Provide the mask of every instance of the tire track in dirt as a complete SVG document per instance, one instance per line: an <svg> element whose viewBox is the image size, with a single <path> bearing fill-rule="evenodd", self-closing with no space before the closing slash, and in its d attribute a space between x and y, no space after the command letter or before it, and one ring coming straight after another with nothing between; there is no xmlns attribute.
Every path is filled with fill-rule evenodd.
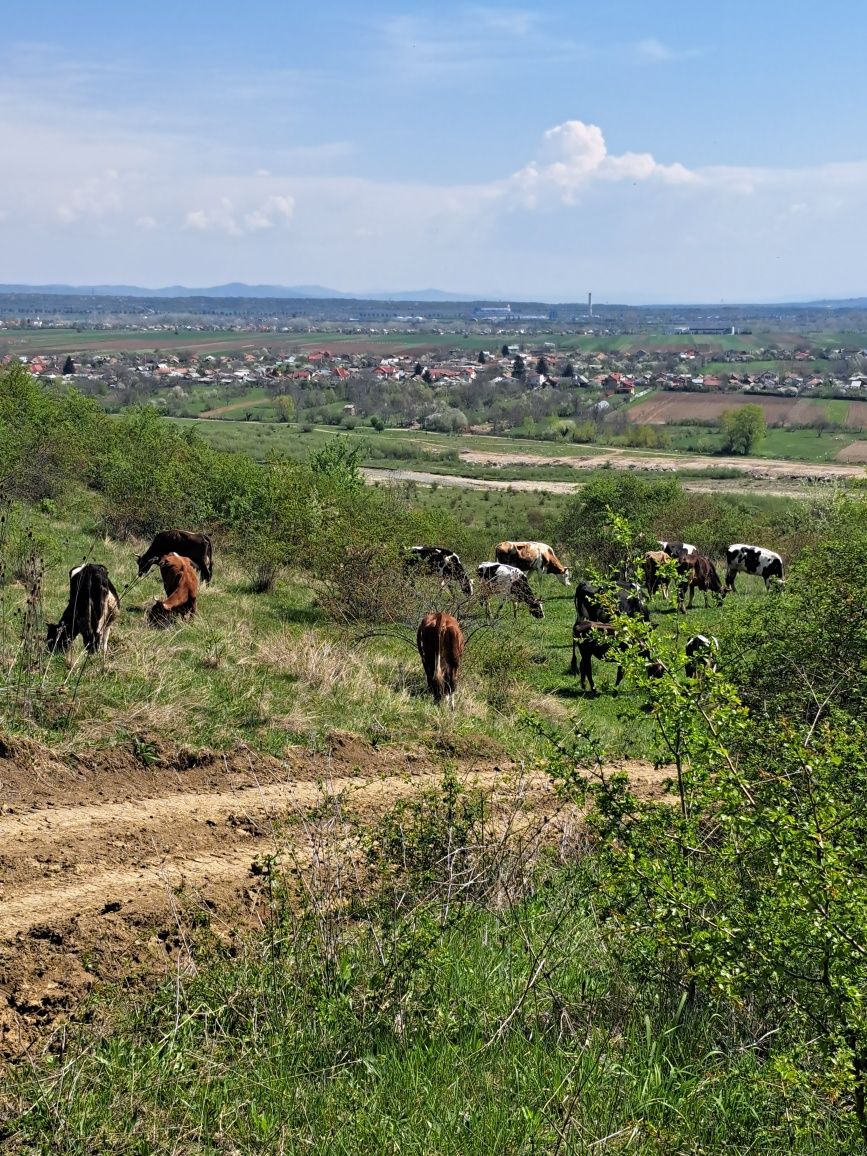
<svg viewBox="0 0 867 1156"><path fill-rule="evenodd" d="M390 805L440 781L441 774L431 772L372 779L357 775L333 777L326 783L290 782L224 793L178 793L141 802L61 807L0 819L0 940L42 924L125 903L128 892L140 898L149 888L164 893L172 886L166 881L182 876L188 889L235 882L239 889L249 875L251 862L267 842L274 849L292 837L290 822L328 798L339 794L346 809L367 819L386 810ZM488 769L468 772L464 780L491 792L503 777L502 771ZM545 776L536 775L531 783L534 794L551 793Z"/></svg>
<svg viewBox="0 0 867 1156"><path fill-rule="evenodd" d="M279 759L244 748L226 752L190 751L146 736L149 762L142 764L133 745L66 756L26 739L0 739L0 1058L18 1056L78 1013L91 991L106 982L134 988L196 965L197 927L229 945L268 919L269 903L264 863L271 856L302 874L322 869L330 854L361 854L357 831L371 826L396 803L441 783L445 759L463 784L480 787L488 797L489 830L508 824L511 832L552 841L572 838L581 825L581 809L563 803L544 772L531 772L490 750L437 753L420 749L375 749L351 735L334 732L324 753L291 748ZM668 773L637 762L624 765L638 793L657 796Z"/></svg>

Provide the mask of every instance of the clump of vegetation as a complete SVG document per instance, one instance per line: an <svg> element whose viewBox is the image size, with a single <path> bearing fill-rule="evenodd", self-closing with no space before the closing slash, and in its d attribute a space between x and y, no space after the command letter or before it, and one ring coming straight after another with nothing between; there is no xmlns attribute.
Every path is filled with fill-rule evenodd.
<svg viewBox="0 0 867 1156"><path fill-rule="evenodd" d="M755 450L765 436L765 416L760 405L750 404L722 412L718 423L723 436L723 452L747 456Z"/></svg>

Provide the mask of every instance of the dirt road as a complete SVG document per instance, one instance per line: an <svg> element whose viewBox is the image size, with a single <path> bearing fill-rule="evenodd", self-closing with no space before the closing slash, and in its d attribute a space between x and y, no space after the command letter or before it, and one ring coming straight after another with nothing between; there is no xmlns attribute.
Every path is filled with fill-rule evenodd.
<svg viewBox="0 0 867 1156"><path fill-rule="evenodd" d="M865 477L864 465L836 463L805 463L771 459L639 453L608 449L589 456L567 455L551 456L527 453L463 450L459 459L469 465L497 468L526 467L533 470L552 466L584 471L605 468L669 473L686 470L693 472L723 469L738 471L741 477L724 479L696 476L681 478L684 489L699 492L711 491L789 497L803 497L814 493L816 485L841 483ZM412 482L422 485L440 485L482 490L507 490L571 494L582 483L540 478L511 480L483 479L454 475L442 475L420 470L384 469L366 467L363 471L368 480L397 484Z"/></svg>
<svg viewBox="0 0 867 1156"><path fill-rule="evenodd" d="M442 766L421 750L375 750L351 736L335 734L326 753L293 749L280 759L242 749L222 754L175 749L152 736L140 736L127 745L61 758L32 742L0 739L0 1057L12 1057L37 1044L78 1009L94 986L109 980L131 985L190 966L189 929L204 922L226 942L266 917L262 864L273 855L303 866L312 858L311 819L329 799L367 826L398 800L441 781ZM526 814L547 818L546 830L554 832L578 814L562 806L545 774L527 774L489 752L455 756L460 777L489 791L492 810L510 807L518 791ZM639 762L628 767L637 789L655 795L665 774Z"/></svg>

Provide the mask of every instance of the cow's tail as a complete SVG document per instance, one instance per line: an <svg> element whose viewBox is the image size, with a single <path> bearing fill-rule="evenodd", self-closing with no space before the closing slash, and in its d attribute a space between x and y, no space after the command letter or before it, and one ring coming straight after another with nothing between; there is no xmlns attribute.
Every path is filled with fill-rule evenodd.
<svg viewBox="0 0 867 1156"><path fill-rule="evenodd" d="M207 535L203 535L205 543L205 547L203 559L202 577L206 582L210 582L212 574L212 567L213 551L211 538Z"/></svg>

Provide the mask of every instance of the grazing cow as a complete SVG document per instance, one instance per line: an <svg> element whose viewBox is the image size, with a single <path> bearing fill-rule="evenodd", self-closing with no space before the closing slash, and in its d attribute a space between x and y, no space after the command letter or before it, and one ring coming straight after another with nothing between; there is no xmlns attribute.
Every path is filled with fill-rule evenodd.
<svg viewBox="0 0 867 1156"><path fill-rule="evenodd" d="M579 619L572 626L572 660L569 671L574 675L580 673L581 687L583 691L587 683L591 692L595 694L592 666L592 659L606 660L617 663L615 687L619 686L623 676L623 669L619 658L628 643L617 635L617 627L613 624ZM651 660L649 651L645 645L641 645L638 652L647 659L647 673L652 677L662 677L664 669L661 663ZM580 655L580 667L577 659L576 650Z"/></svg>
<svg viewBox="0 0 867 1156"><path fill-rule="evenodd" d="M120 601L116 590L109 578L106 566L99 564L88 563L71 570L69 600L59 622L47 626L47 642L52 649L67 651L77 635L81 634L86 650L90 653L106 653L111 626L119 613Z"/></svg>
<svg viewBox="0 0 867 1156"><path fill-rule="evenodd" d="M783 563L780 555L768 549L742 544L732 544L726 551L727 570L726 575L726 589L734 592L736 575L741 572L755 575L763 579L767 590L772 579L783 580Z"/></svg>
<svg viewBox="0 0 867 1156"><path fill-rule="evenodd" d="M143 576L156 562L173 552L187 558L196 565L204 581L210 582L212 574L212 545L210 537L204 534L172 529L157 533L145 553L137 557L138 565L138 575Z"/></svg>
<svg viewBox="0 0 867 1156"><path fill-rule="evenodd" d="M594 585L582 580L576 588L574 598L577 618L605 623L610 622L613 615L624 615L650 621L650 612L640 596L637 585L621 581L604 585Z"/></svg>
<svg viewBox="0 0 867 1156"><path fill-rule="evenodd" d="M489 599L493 596L499 597L501 602L510 601L513 606L513 616L517 618L517 604L524 603L533 617L540 619L544 617L542 602L533 593L526 577L519 568L495 562L487 562L479 565L477 569L479 580L479 595L485 609L486 616L490 617Z"/></svg>
<svg viewBox="0 0 867 1156"><path fill-rule="evenodd" d="M457 619L449 614L431 612L422 619L417 632L417 645L429 689L438 704L445 696L450 706L454 710L454 694L456 687L460 662L464 647L464 637Z"/></svg>
<svg viewBox="0 0 867 1156"><path fill-rule="evenodd" d="M698 553L697 547L691 544L683 542L670 542L658 540L658 544L661 549L673 557L677 558L684 554L694 554Z"/></svg>
<svg viewBox="0 0 867 1156"><path fill-rule="evenodd" d="M495 547L495 559L505 565L514 567L527 574L534 570L540 573L549 573L565 586L570 586L570 572L559 560L550 546L545 543L536 541L502 541Z"/></svg>
<svg viewBox="0 0 867 1156"><path fill-rule="evenodd" d="M717 666L716 657L719 650L719 644L716 637L698 634L689 638L685 646L685 654L687 661L684 668L687 677L695 679L701 671L715 670Z"/></svg>
<svg viewBox="0 0 867 1156"><path fill-rule="evenodd" d="M158 561L166 596L164 600L155 602L148 611L148 624L160 627L167 627L174 618L189 618L195 614L198 589L198 577L195 569L188 558L177 553L169 553Z"/></svg>
<svg viewBox="0 0 867 1156"><path fill-rule="evenodd" d="M660 575L660 571L663 566L673 560L671 555L664 550L646 552L644 556L643 572L644 576L644 583L649 596L653 597L658 589L662 592L664 597L668 598L669 580Z"/></svg>
<svg viewBox="0 0 867 1156"><path fill-rule="evenodd" d="M438 575L441 580L441 589L447 584L456 583L467 598L473 594L473 584L466 572L457 553L442 547L422 545L411 547L404 563L404 572L408 573L411 569L421 566L429 572Z"/></svg>
<svg viewBox="0 0 867 1156"><path fill-rule="evenodd" d="M688 588L689 598L686 609L692 609L695 589L703 591L705 608L708 606L708 594L712 593L716 602L720 606L726 592L713 563L708 557L699 554L693 555L682 554L677 562L678 580L678 609L684 613L684 598Z"/></svg>

